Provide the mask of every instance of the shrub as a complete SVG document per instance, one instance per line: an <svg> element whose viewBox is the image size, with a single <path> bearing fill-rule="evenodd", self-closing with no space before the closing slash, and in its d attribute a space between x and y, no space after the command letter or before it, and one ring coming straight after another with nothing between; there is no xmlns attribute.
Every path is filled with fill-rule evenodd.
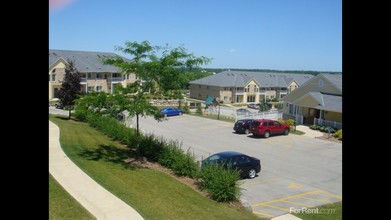
<svg viewBox="0 0 391 220"><path fill-rule="evenodd" d="M183 176L188 176L192 178L196 175L198 170L198 166L196 162L195 163L195 158L189 151L189 149L186 154L181 148L178 142L171 141L171 142L165 145L162 151L158 161L160 164L171 169L177 174Z"/></svg>
<svg viewBox="0 0 391 220"><path fill-rule="evenodd" d="M162 138L164 137L156 137L156 136L152 134L149 134L145 135L140 135L137 142L137 146L141 155L155 162L157 162L158 161L160 156L163 151L164 146L165 148L166 141Z"/></svg>
<svg viewBox="0 0 391 220"><path fill-rule="evenodd" d="M187 102L185 102L185 104L183 108L184 113L189 114L190 113L190 109Z"/></svg>
<svg viewBox="0 0 391 220"><path fill-rule="evenodd" d="M202 113L202 109L201 105L198 105L196 111L196 113L201 115Z"/></svg>
<svg viewBox="0 0 391 220"><path fill-rule="evenodd" d="M207 166L202 169L199 174L199 184L200 188L206 190L211 196L211 198L219 202L224 202L233 201L238 199L240 195L240 189L237 183L240 177L240 171L229 168L228 169L216 164L212 164Z"/></svg>
<svg viewBox="0 0 391 220"><path fill-rule="evenodd" d="M334 137L338 138L338 140L342 140L342 129L339 129L339 130L335 132Z"/></svg>

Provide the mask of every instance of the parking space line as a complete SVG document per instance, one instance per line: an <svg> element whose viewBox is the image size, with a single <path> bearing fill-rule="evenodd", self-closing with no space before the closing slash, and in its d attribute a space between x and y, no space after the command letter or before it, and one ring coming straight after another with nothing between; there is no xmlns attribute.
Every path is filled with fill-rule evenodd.
<svg viewBox="0 0 391 220"><path fill-rule="evenodd" d="M275 216L267 213L255 211L253 211L254 214L258 214L269 217L273 217Z"/></svg>
<svg viewBox="0 0 391 220"><path fill-rule="evenodd" d="M341 196L327 192L323 191L322 191L318 193L326 196L337 198L340 199L342 199L342 196Z"/></svg>
<svg viewBox="0 0 391 220"><path fill-rule="evenodd" d="M286 200L293 198L297 198L305 195L312 194L319 192L321 190L313 190L315 191L311 191L303 193L290 196L281 198L279 199L269 201L256 204L252 205L253 207L257 206L261 206L267 204L281 201Z"/></svg>
<svg viewBox="0 0 391 220"><path fill-rule="evenodd" d="M277 178L267 179L269 180L258 181L246 183L241 184L238 186L246 186L260 184L272 182L274 182L274 181L282 179L282 177L275 177Z"/></svg>
<svg viewBox="0 0 391 220"><path fill-rule="evenodd" d="M305 199L306 199L314 201L328 203L332 203L332 201L320 199L316 199L308 197L302 196L299 197Z"/></svg>
<svg viewBox="0 0 391 220"><path fill-rule="evenodd" d="M284 211L289 211L289 209L285 208L278 207L276 206L265 204L266 205L262 205L264 206L272 208L277 209Z"/></svg>
<svg viewBox="0 0 391 220"><path fill-rule="evenodd" d="M281 202L288 203L301 206L309 207L312 205L297 202L294 202L286 200L283 200L279 202Z"/></svg>

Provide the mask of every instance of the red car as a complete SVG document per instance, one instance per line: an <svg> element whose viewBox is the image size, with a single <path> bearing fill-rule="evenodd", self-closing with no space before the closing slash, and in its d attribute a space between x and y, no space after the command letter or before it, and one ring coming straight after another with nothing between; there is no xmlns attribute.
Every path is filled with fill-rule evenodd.
<svg viewBox="0 0 391 220"><path fill-rule="evenodd" d="M258 120L253 120L250 125L250 132L255 136L263 135L266 138L270 137L270 135L279 134L289 135L290 127L288 124L282 124L275 120L264 119L260 119Z"/></svg>

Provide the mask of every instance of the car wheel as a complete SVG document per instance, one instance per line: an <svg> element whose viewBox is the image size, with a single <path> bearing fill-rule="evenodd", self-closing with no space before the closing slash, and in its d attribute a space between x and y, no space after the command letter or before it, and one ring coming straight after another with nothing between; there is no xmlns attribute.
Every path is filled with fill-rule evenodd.
<svg viewBox="0 0 391 220"><path fill-rule="evenodd" d="M249 170L248 176L251 180L252 179L256 176L256 170L252 168L252 169Z"/></svg>
<svg viewBox="0 0 391 220"><path fill-rule="evenodd" d="M167 117L169 115L165 114L164 113L164 117Z"/></svg>
<svg viewBox="0 0 391 220"><path fill-rule="evenodd" d="M270 132L269 131L265 131L264 136L265 138L269 138L270 136Z"/></svg>
<svg viewBox="0 0 391 220"><path fill-rule="evenodd" d="M287 129L284 131L284 135L288 135L289 133L289 129Z"/></svg>
<svg viewBox="0 0 391 220"><path fill-rule="evenodd" d="M179 112L180 117L183 113L181 112Z"/></svg>
<svg viewBox="0 0 391 220"><path fill-rule="evenodd" d="M245 129L244 133L247 134L249 134L249 129Z"/></svg>

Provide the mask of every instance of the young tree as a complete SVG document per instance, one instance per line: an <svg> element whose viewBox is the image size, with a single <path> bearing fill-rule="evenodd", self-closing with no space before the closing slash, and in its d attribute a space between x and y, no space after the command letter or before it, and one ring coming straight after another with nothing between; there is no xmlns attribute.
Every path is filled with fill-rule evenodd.
<svg viewBox="0 0 391 220"><path fill-rule="evenodd" d="M187 53L185 48L181 46L177 48L172 49L166 45L165 47L151 46L147 40L140 43L125 41L125 47L116 46L117 50L134 57L129 62L118 56L102 59L103 63L115 66L121 69L123 73L135 73L138 78L143 79L146 83L146 89L155 92L165 93L170 90L179 90L181 86L181 79L179 75L181 68L186 68L190 69L200 65L208 63L211 59L204 57L196 57L192 54ZM118 102L124 103L121 108L129 111L129 117L136 116L137 122L137 135L139 132L139 116L153 115L155 119L160 120L162 115L157 108L148 102L139 83L135 83L128 88L123 88L118 91L123 94L129 94L126 96L116 96ZM180 92L174 92L174 97L181 98ZM160 50L163 50L160 58L156 55ZM127 101L125 97L130 97Z"/></svg>
<svg viewBox="0 0 391 220"><path fill-rule="evenodd" d="M77 69L74 65L74 61L68 59L65 71L65 75L62 84L62 86L59 92L59 96L60 104L69 110L69 115L68 119L70 119L71 115L71 111L75 103L75 99L80 95L81 88L80 90L80 80L81 76Z"/></svg>

